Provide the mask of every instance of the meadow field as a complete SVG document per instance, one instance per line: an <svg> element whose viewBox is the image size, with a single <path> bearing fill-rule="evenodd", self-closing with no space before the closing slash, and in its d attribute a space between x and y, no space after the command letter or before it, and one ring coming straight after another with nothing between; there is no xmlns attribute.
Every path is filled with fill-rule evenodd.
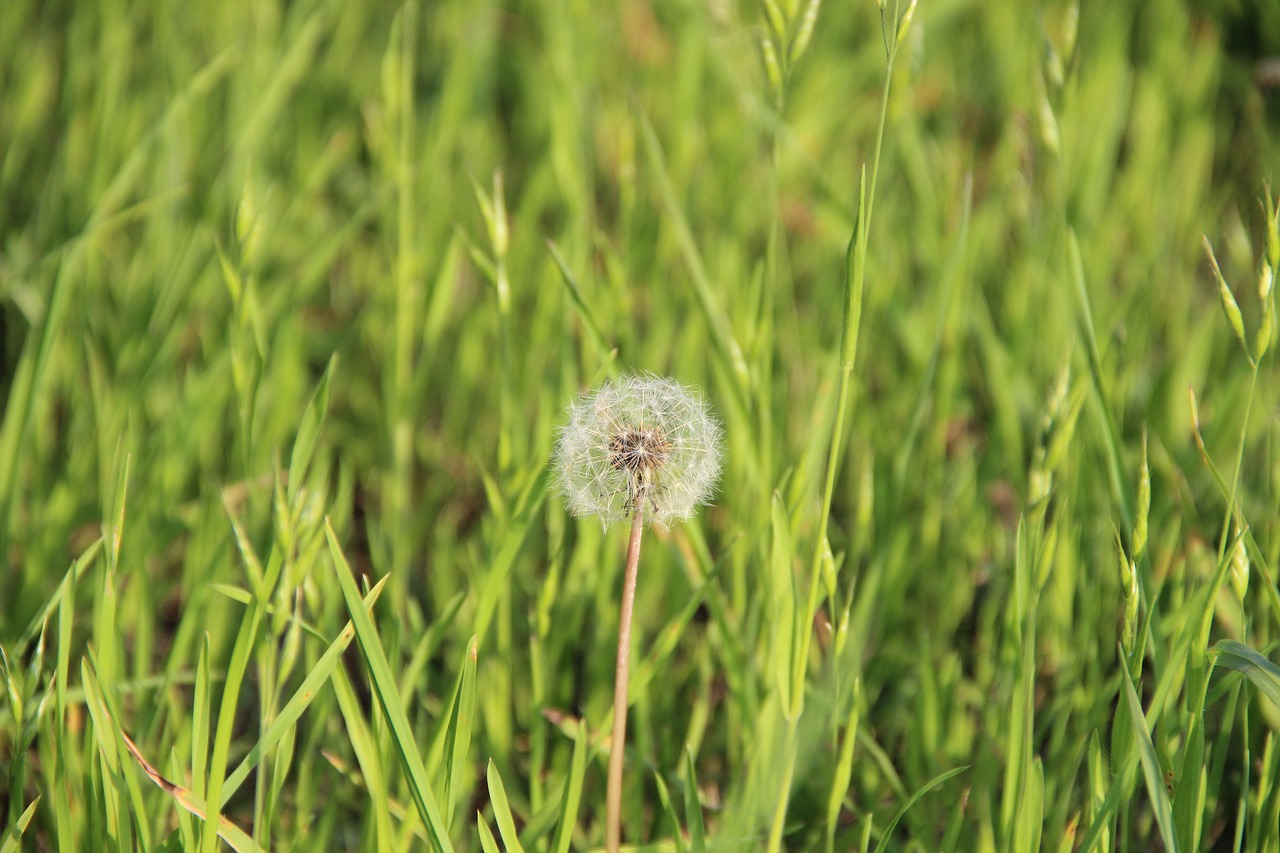
<svg viewBox="0 0 1280 853"><path fill-rule="evenodd" d="M154 0L4 0L0 23L0 851L565 851L603 849L609 752L624 749L623 849L666 851L1280 851L1280 385L1274 282L1280 270L1280 5L1270 1L710 0L165 3ZM552 454L578 395L638 373L671 378L704 396L723 435L724 462L709 507L645 531L636 592L626 745L612 742L614 660L628 524L571 515Z"/></svg>

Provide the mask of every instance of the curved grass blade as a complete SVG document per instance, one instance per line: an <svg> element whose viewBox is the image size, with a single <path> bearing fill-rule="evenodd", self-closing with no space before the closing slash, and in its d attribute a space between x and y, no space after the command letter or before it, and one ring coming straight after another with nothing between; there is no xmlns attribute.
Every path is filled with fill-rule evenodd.
<svg viewBox="0 0 1280 853"><path fill-rule="evenodd" d="M946 781L958 775L968 769L968 764L945 772L935 777L919 789L900 809L887 826L880 840L875 849L877 853L883 853L897 825L910 808L926 794Z"/></svg>
<svg viewBox="0 0 1280 853"><path fill-rule="evenodd" d="M1280 667L1251 647L1234 640L1222 640L1214 645L1210 651L1210 660L1217 664L1239 672L1246 676L1250 682L1280 708Z"/></svg>

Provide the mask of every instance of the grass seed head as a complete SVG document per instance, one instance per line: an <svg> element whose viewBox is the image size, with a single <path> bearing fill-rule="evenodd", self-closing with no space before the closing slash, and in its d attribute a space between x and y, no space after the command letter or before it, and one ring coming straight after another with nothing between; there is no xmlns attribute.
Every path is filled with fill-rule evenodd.
<svg viewBox="0 0 1280 853"><path fill-rule="evenodd" d="M623 376L579 397L569 408L570 420L560 431L554 457L558 486L574 516L597 515L606 527L638 510L660 525L689 517L698 505L707 502L720 475L723 433L702 396L672 379L645 374Z"/></svg>

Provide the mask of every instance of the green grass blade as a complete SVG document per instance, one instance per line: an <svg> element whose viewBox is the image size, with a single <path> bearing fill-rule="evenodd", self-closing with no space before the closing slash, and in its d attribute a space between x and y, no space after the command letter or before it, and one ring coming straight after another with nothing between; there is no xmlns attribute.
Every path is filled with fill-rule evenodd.
<svg viewBox="0 0 1280 853"><path fill-rule="evenodd" d="M467 647L445 735L444 797L446 826L450 823L457 794L461 786L467 763L466 759L470 747L476 700L476 676L478 657L478 638L473 635Z"/></svg>
<svg viewBox="0 0 1280 853"><path fill-rule="evenodd" d="M1198 849L1205 804L1204 774L1205 738L1203 713L1204 700L1202 695L1188 698L1188 703L1194 703L1176 780L1176 786L1171 804L1174 829L1181 849L1190 850Z"/></svg>
<svg viewBox="0 0 1280 853"><path fill-rule="evenodd" d="M121 730L115 729L123 741L125 747L145 773L156 785L172 797L178 805L193 815L207 820L208 809L206 803L193 792L166 779L147 761L131 738ZM238 853L265 853L261 847L241 829L224 816L219 815L217 827L217 835Z"/></svg>
<svg viewBox="0 0 1280 853"><path fill-rule="evenodd" d="M330 677L342 654L355 636L354 624L350 620L322 655L300 686L238 766L224 781L222 797L222 803L224 807L252 770L281 740L294 726ZM385 575L370 591L363 601L364 610L371 612L382 592L388 579Z"/></svg>
<svg viewBox="0 0 1280 853"><path fill-rule="evenodd" d="M673 840L675 848L679 853L687 853L689 846L685 839L684 834L681 830L681 824L670 795L668 786L660 773L654 773L654 780L663 809L673 828Z"/></svg>
<svg viewBox="0 0 1280 853"><path fill-rule="evenodd" d="M1125 759L1122 767L1112 775L1110 788L1096 809L1089 829L1081 840L1077 853L1090 853L1098 844L1110 845L1114 840L1111 835L1112 822L1122 802L1126 801L1130 798L1129 781L1140 759L1136 752L1130 751Z"/></svg>
<svg viewBox="0 0 1280 853"><path fill-rule="evenodd" d="M856 744L861 712L861 679L857 678L854 682L852 695L849 701L850 705L831 788L828 797L826 817L827 831L826 848L829 853L834 850L834 839L841 808L847 794L852 775L854 748Z"/></svg>
<svg viewBox="0 0 1280 853"><path fill-rule="evenodd" d="M502 850L483 816L477 813L477 831L480 836L481 844L484 853L503 853Z"/></svg>
<svg viewBox="0 0 1280 853"><path fill-rule="evenodd" d="M524 849L521 845L502 780L500 774L491 759L488 764L486 773L490 798L498 828L507 853L523 853Z"/></svg>
<svg viewBox="0 0 1280 853"><path fill-rule="evenodd" d="M24 810L6 834L3 841L0 845L0 853L19 853L22 849L21 841L41 799L38 795Z"/></svg>
<svg viewBox="0 0 1280 853"><path fill-rule="evenodd" d="M725 363L731 370L736 381L734 388L740 399L745 399L750 383L749 371L745 357L727 316L717 303L716 288L712 285L695 238L668 172L661 144L646 114L637 108L636 113L647 158L657 176L658 188L688 267L698 304L716 347Z"/></svg>
<svg viewBox="0 0 1280 853"><path fill-rule="evenodd" d="M411 795L435 847L448 853L453 849L428 779L412 728L396 687L396 683L372 621L364 609L350 568L330 524L326 519L325 531L338 581L367 664L373 687L390 725L393 742L399 755Z"/></svg>
<svg viewBox="0 0 1280 853"><path fill-rule="evenodd" d="M1276 706L1280 708L1280 667L1253 648L1234 640L1222 640L1215 644L1210 651L1210 660L1216 664L1241 673L1247 677L1253 685L1271 700Z"/></svg>
<svg viewBox="0 0 1280 853"><path fill-rule="evenodd" d="M1146 785L1162 840L1167 851L1177 853L1181 849L1176 836L1171 805L1158 758L1143 710L1132 681L1126 676L1123 681L1128 710L1139 748L1139 755Z"/></svg>
<svg viewBox="0 0 1280 853"><path fill-rule="evenodd" d="M205 792L206 803L220 804L225 774L238 707L239 694L250 658L259 633L261 609L256 603L244 612L235 640L219 706L218 719L208 769L208 782ZM201 853L214 853L219 822L220 806L214 806L205 817L205 827L201 843Z"/></svg>
<svg viewBox="0 0 1280 853"><path fill-rule="evenodd" d="M895 828L911 807L928 793L948 780L967 770L969 766L961 766L945 772L936 776L915 792L911 797L899 810L890 821L875 849L877 853L882 853L886 850Z"/></svg>
<svg viewBox="0 0 1280 853"><path fill-rule="evenodd" d="M502 593L509 586L511 572L533 520L545 499L551 475L549 468L545 468L532 480L517 502L515 514L497 553L490 562L480 589L475 621L475 634L483 645Z"/></svg>
<svg viewBox="0 0 1280 853"><path fill-rule="evenodd" d="M212 700L209 664L209 636L206 632L202 636L197 661L192 712L191 764L194 790L197 796L203 798L207 788L207 773L209 753L210 710Z"/></svg>
<svg viewBox="0 0 1280 853"><path fill-rule="evenodd" d="M605 358L612 351L582 293L575 275L553 241L547 240L547 247L559 271L573 303L601 357Z"/></svg>
<svg viewBox="0 0 1280 853"><path fill-rule="evenodd" d="M331 382L338 365L338 357L336 352L330 359L323 375L316 388L300 422L290 458L287 489L289 503L293 505L299 490L302 486L319 438L329 404Z"/></svg>
<svg viewBox="0 0 1280 853"><path fill-rule="evenodd" d="M705 853L707 847L706 840L706 830L698 791L696 770L692 754L687 748L684 750L685 764L684 802L686 821L686 826L690 834L690 848L693 853Z"/></svg>
<svg viewBox="0 0 1280 853"><path fill-rule="evenodd" d="M89 658L82 658L81 672L85 695L85 703L98 736L98 745L99 751L105 762L107 769L113 773L118 773L120 765L116 739L111 736L114 730L102 691L93 667Z"/></svg>
<svg viewBox="0 0 1280 853"><path fill-rule="evenodd" d="M52 596L45 603L27 625L14 648L23 649L37 638L52 613L59 607L66 596L74 593L76 584L98 556L104 543L100 536L90 544L72 564Z"/></svg>
<svg viewBox="0 0 1280 853"><path fill-rule="evenodd" d="M196 829L190 813L185 810L179 810L177 814L179 842L176 849L185 850L196 849L197 843ZM175 749L170 754L169 766L171 779L182 779L185 771Z"/></svg>
<svg viewBox="0 0 1280 853"><path fill-rule="evenodd" d="M589 751L589 736L585 721L579 721L575 738L570 770L561 801L560 818L551 849L556 853L568 853L576 825L585 776L587 756Z"/></svg>
<svg viewBox="0 0 1280 853"><path fill-rule="evenodd" d="M1121 440L1103 371L1103 366L1093 319L1093 310L1090 303L1079 242L1073 230L1067 229L1067 246L1071 279L1076 297L1080 333L1085 340L1087 359L1096 401L1102 418L1102 434L1113 492L1122 517L1123 529L1130 530L1134 527L1134 512L1132 500L1126 487L1120 455Z"/></svg>
<svg viewBox="0 0 1280 853"><path fill-rule="evenodd" d="M75 748L68 737L67 722L68 683L75 616L75 597L76 579L74 567L59 587L57 611L57 638L54 680L56 717L53 729L55 741L56 766L54 773L54 784L58 790L68 791L67 782L69 751ZM60 849L72 849L76 847L75 834L68 796L55 797L54 809L57 842Z"/></svg>
<svg viewBox="0 0 1280 853"><path fill-rule="evenodd" d="M390 779L384 771L380 751L362 711L361 702L343 667L337 667L332 674L331 684L345 725L350 746L364 778L364 786L369 793L370 807L373 813L373 847L380 851L388 848L395 833L391 824L392 810L391 801L387 788Z"/></svg>

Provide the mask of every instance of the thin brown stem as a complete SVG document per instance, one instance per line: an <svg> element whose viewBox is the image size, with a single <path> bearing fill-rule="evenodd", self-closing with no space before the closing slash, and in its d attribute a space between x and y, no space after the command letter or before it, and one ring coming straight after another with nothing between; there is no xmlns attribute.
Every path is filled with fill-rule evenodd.
<svg viewBox="0 0 1280 853"><path fill-rule="evenodd" d="M642 532L642 507L638 505L633 514L630 537L628 545L620 616L615 674L614 712L607 786L607 836L606 845L608 853L618 853L621 840L621 804L626 728L631 626Z"/></svg>

